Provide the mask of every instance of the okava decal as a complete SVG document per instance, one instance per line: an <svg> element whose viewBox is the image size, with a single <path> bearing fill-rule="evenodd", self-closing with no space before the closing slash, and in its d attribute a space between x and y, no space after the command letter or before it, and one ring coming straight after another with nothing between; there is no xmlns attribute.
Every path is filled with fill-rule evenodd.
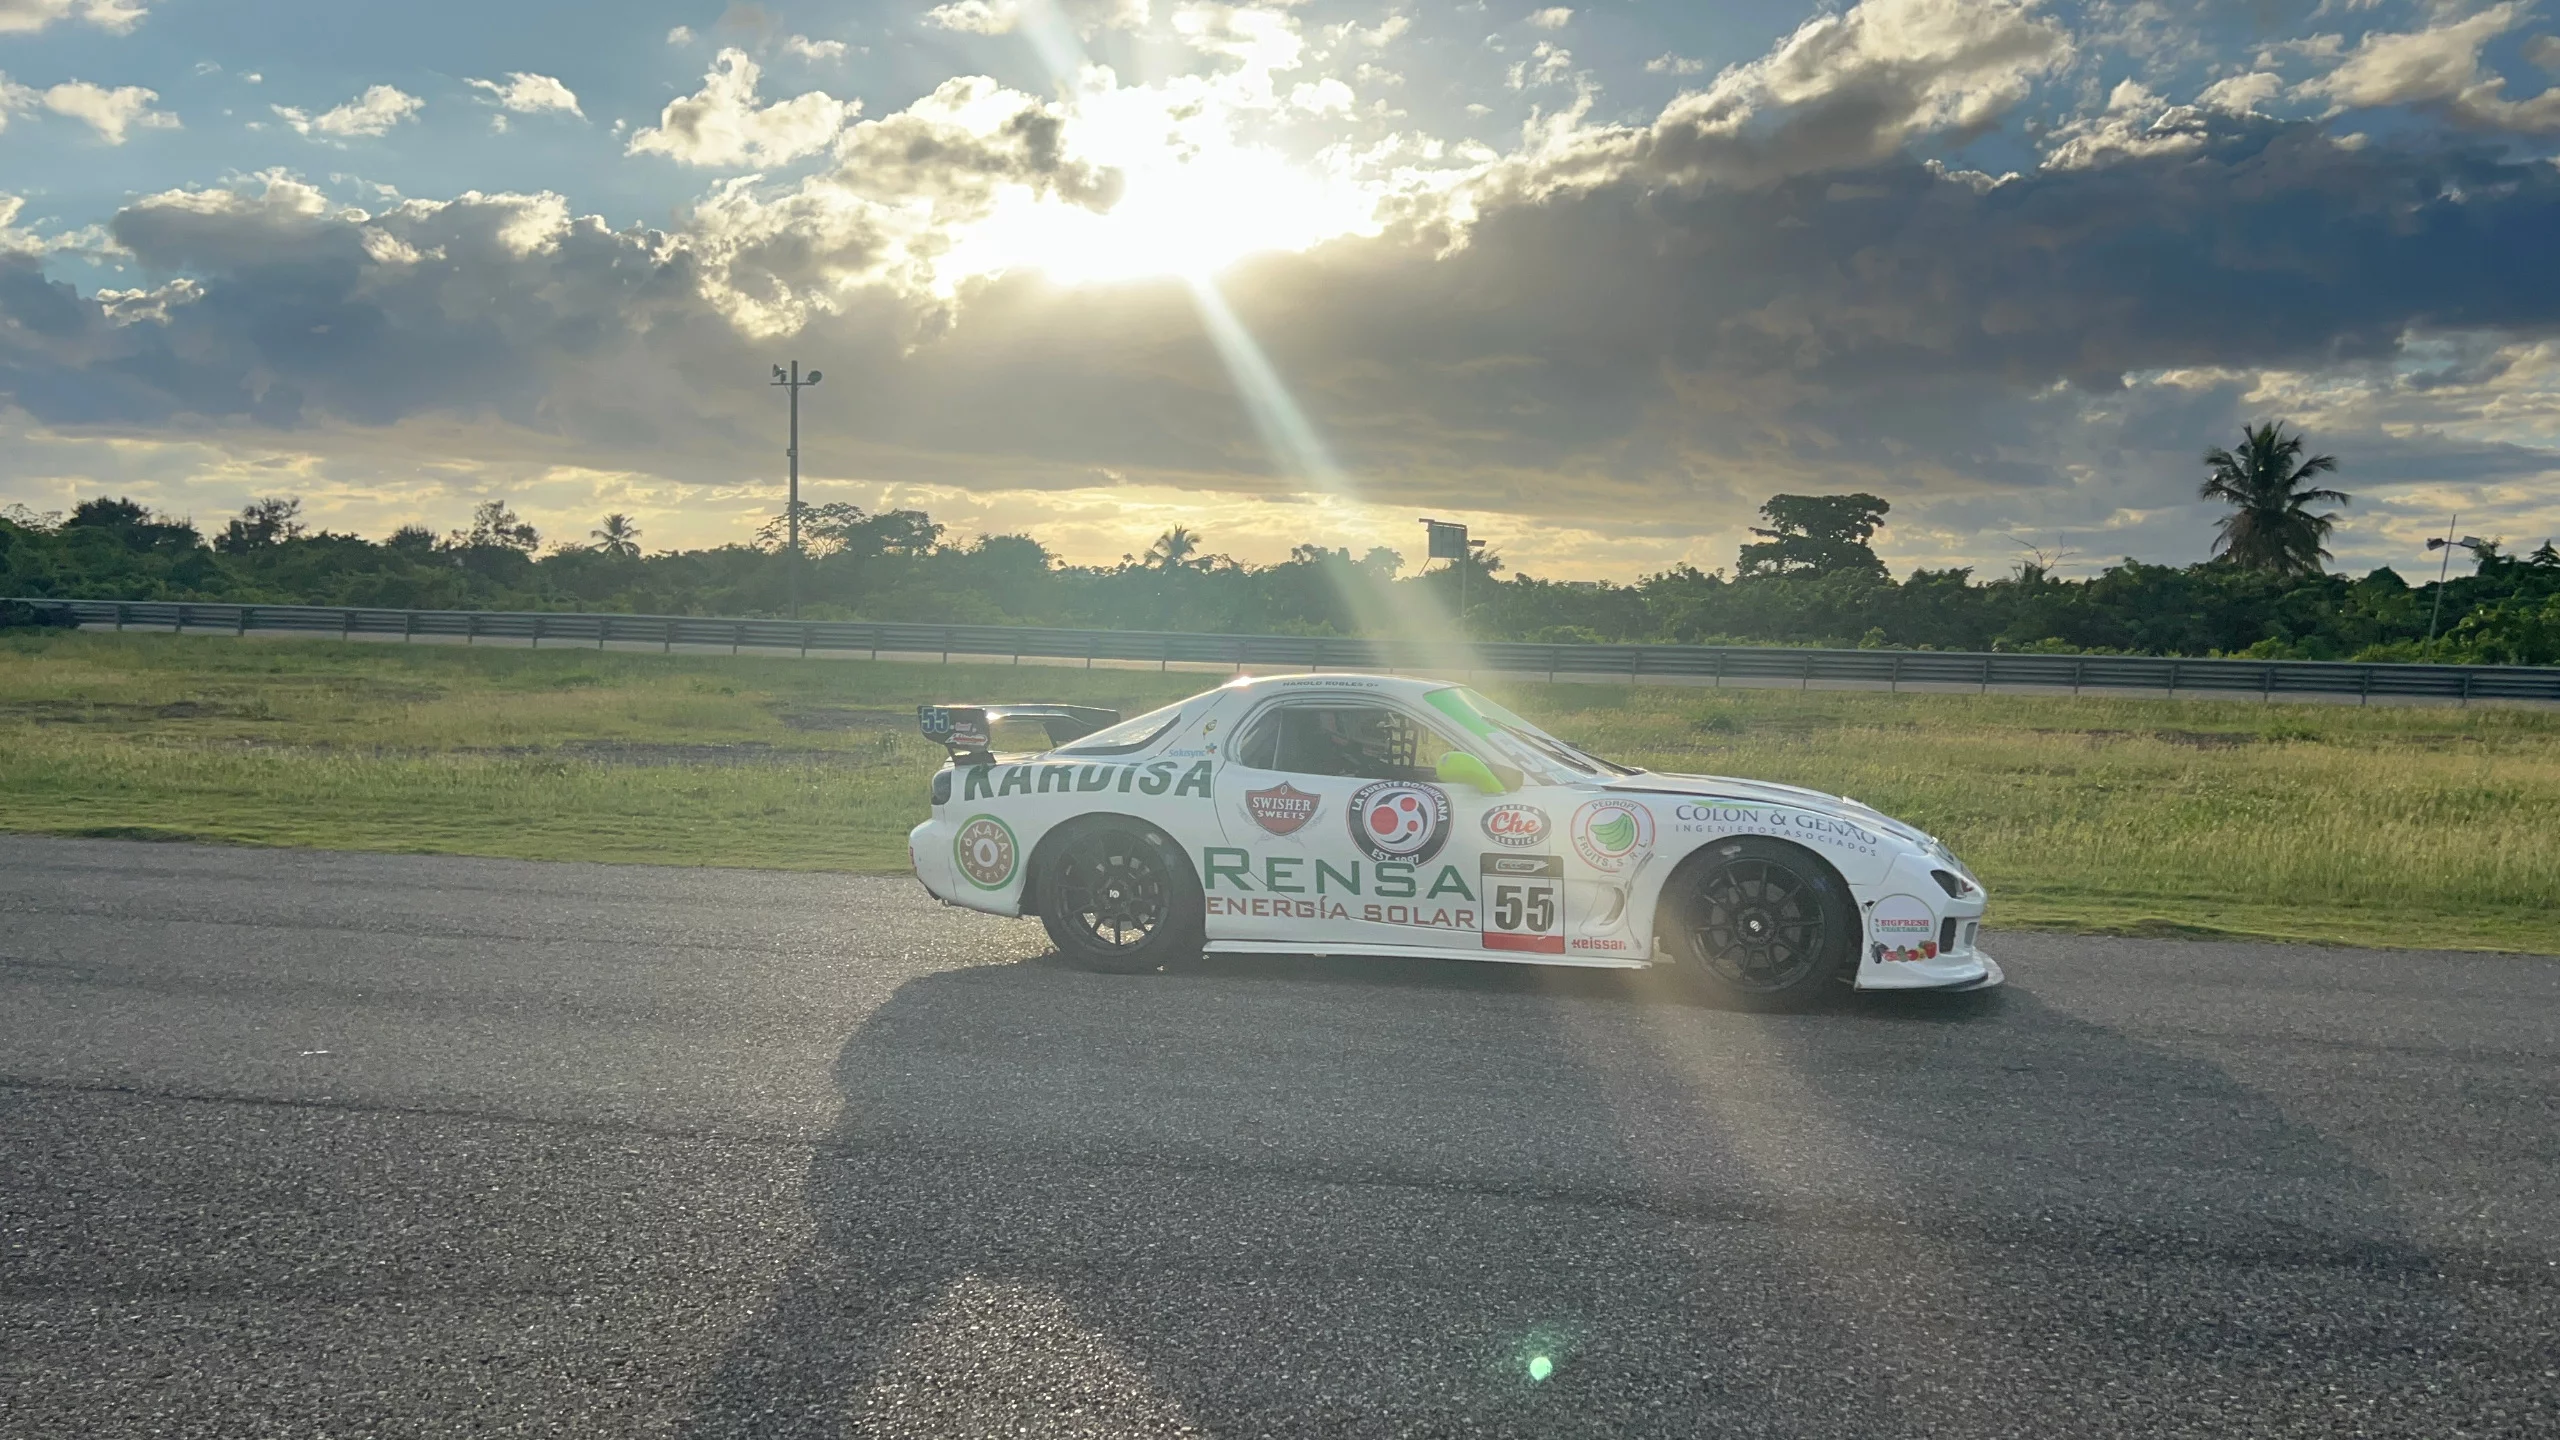
<svg viewBox="0 0 2560 1440"><path fill-rule="evenodd" d="M1013 833L1003 821L994 816L981 814L965 822L956 833L954 844L955 860L963 876L978 888L992 890L1003 888L1013 878L1018 858L1018 847Z"/></svg>

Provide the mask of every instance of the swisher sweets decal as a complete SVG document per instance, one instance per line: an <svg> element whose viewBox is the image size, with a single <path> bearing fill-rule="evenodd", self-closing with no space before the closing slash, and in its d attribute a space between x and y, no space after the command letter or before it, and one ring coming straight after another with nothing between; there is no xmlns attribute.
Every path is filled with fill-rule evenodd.
<svg viewBox="0 0 2560 1440"><path fill-rule="evenodd" d="M1275 835L1291 835L1302 829L1314 818L1321 803L1321 796L1297 790L1293 785L1284 782L1276 787L1244 792L1245 806L1250 816L1261 829Z"/></svg>

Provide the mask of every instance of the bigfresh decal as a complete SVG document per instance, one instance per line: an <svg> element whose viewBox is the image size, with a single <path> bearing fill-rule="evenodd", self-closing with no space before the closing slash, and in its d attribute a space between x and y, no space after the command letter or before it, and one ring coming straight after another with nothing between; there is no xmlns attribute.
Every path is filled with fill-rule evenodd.
<svg viewBox="0 0 2560 1440"><path fill-rule="evenodd" d="M1589 801L1576 812L1572 824L1572 843L1583 860L1595 869L1612 874L1624 868L1629 861L1650 849L1654 838L1654 824L1650 812L1635 802L1615 799Z"/></svg>
<svg viewBox="0 0 2560 1440"><path fill-rule="evenodd" d="M1427 862L1439 852L1447 837L1450 808L1446 793L1436 786L1417 782L1385 781L1365 785L1351 796L1348 821L1354 843L1377 861Z"/></svg>
<svg viewBox="0 0 2560 1440"><path fill-rule="evenodd" d="M990 815L981 814L973 817L963 824L955 834L954 845L955 862L962 875L973 885L986 890L1001 889L1012 879L1018 859L1018 846L1012 831L1002 820Z"/></svg>

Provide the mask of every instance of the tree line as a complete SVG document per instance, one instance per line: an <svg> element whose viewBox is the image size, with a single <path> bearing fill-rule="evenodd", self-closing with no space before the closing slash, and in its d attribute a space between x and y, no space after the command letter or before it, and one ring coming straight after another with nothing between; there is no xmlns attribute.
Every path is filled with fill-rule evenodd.
<svg viewBox="0 0 2560 1440"><path fill-rule="evenodd" d="M2560 664L2560 556L2548 540L2525 556L2479 541L2475 574L2413 584L2387 566L2356 578L2327 570L2325 542L2348 495L2312 483L2336 464L2272 424L2250 427L2238 449L2209 452L2203 495L2229 503L2208 560L2180 567L2124 560L2087 579L2061 578L2035 559L1989 579L1964 566L1892 576L1871 547L1891 508L1875 495L1772 496L1731 574L1682 565L1626 583L1546 580L1514 573L1492 552L1410 575L1399 552L1300 545L1280 564L1249 565L1209 550L1201 536L1181 526L1113 565L1067 565L1029 535L955 537L923 511L803 505L799 591L805 618L1306 634L1368 634L1420 594L1455 614L1464 581L1466 631L1479 638L1571 643L1665 642ZM481 503L466 525L443 535L411 525L378 540L308 528L293 497L256 500L214 534L126 499L97 497L60 516L0 511L0 596L715 615L781 615L793 588L781 514L747 543L648 554L630 517L608 514L582 539L549 544L502 499Z"/></svg>

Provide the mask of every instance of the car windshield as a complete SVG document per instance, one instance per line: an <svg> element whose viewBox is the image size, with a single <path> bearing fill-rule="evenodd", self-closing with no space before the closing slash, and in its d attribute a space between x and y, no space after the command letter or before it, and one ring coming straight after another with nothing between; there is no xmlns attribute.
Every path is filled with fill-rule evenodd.
<svg viewBox="0 0 2560 1440"><path fill-rule="evenodd" d="M1493 754L1489 757L1516 767L1545 783L1568 783L1575 780L1634 774L1634 769L1597 757L1552 735L1494 701L1466 687L1448 687L1427 694L1426 703L1455 722Z"/></svg>
<svg viewBox="0 0 2560 1440"><path fill-rule="evenodd" d="M1127 754L1142 750L1158 740L1181 720L1185 707L1200 697L1193 697L1123 721L1058 748L1054 753L1072 755Z"/></svg>

